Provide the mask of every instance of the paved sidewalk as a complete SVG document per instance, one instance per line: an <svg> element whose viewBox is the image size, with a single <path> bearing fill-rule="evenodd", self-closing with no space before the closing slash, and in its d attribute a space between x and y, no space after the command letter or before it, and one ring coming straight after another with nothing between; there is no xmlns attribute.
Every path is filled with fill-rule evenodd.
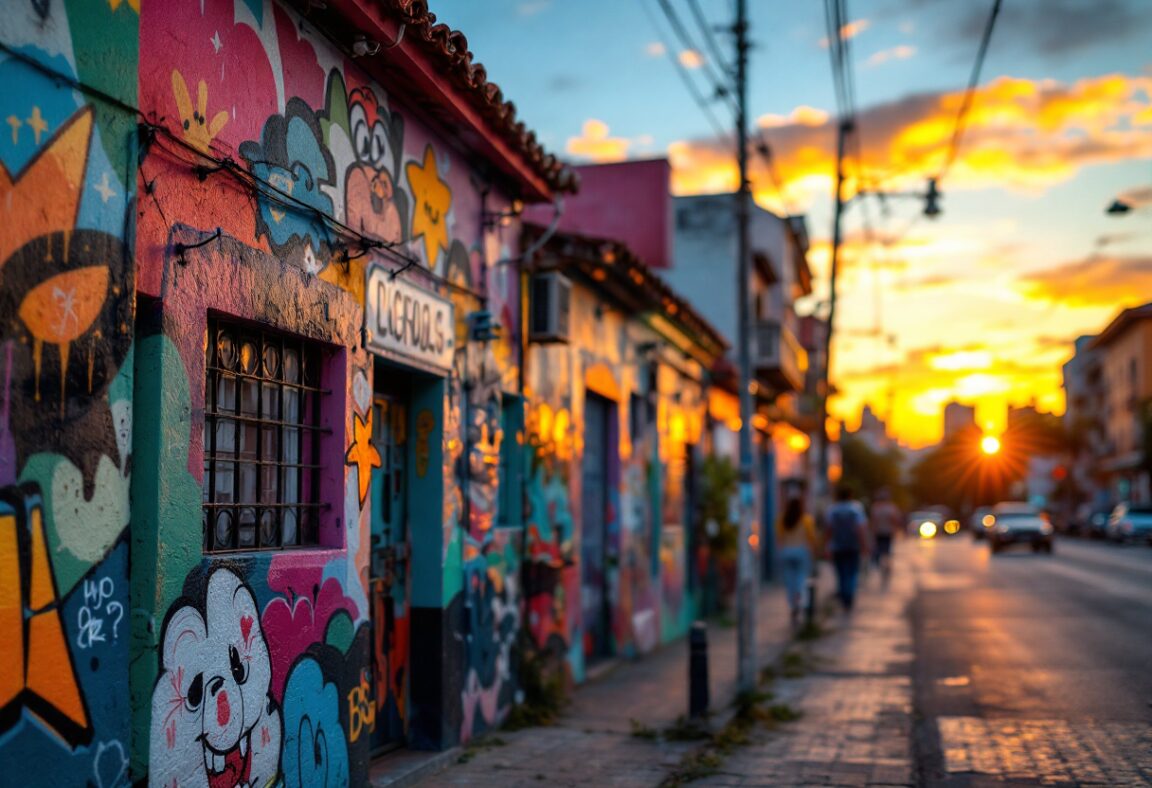
<svg viewBox="0 0 1152 788"><path fill-rule="evenodd" d="M883 588L876 572L865 579L853 614L835 613L824 625L831 633L808 644L795 646L785 664L791 667L793 678L781 677L772 683L773 702L801 712L798 720L752 730L749 743L733 750L717 767L718 772L693 784L702 786L801 785L844 786L914 785L915 780L912 744L913 705L912 664L914 657L911 624L906 612L917 586L908 551L898 544L894 574L887 588Z"/></svg>
<svg viewBox="0 0 1152 788"><path fill-rule="evenodd" d="M471 785L490 786L585 785L657 786L688 753L700 746L698 741L658 741L633 735L633 720L653 731L664 731L687 711L688 646L685 639L667 645L636 660L622 663L606 674L577 688L571 704L555 725L512 732L501 731L467 751L467 760L419 783L424 786ZM736 628L709 626L709 659L712 707L722 724L736 694ZM758 664L773 663L792 641L783 589L772 587L761 593L757 603Z"/></svg>

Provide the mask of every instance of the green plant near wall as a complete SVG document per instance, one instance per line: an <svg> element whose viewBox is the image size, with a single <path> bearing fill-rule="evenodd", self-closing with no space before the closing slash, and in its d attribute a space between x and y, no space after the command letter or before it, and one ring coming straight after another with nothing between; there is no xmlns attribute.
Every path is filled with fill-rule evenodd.
<svg viewBox="0 0 1152 788"><path fill-rule="evenodd" d="M726 457L707 456L702 462L700 472L700 505L696 528L697 544L707 545L712 556L719 561L735 560L737 555L738 525L732 517L733 503L738 490L738 468Z"/></svg>
<svg viewBox="0 0 1152 788"><path fill-rule="evenodd" d="M521 699L511 710L503 725L505 730L517 730L529 727L552 725L568 701L568 685L562 662L556 657L538 648L526 626L520 630L513 648L513 661L517 668L517 676Z"/></svg>

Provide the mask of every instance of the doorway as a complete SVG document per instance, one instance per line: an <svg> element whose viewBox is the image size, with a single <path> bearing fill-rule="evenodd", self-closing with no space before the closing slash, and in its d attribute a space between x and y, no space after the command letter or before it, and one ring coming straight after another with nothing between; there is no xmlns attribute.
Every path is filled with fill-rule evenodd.
<svg viewBox="0 0 1152 788"><path fill-rule="evenodd" d="M613 402L588 391L585 402L585 423L582 468L581 590L584 657L587 664L611 655L611 634L608 583L609 430L610 418L614 411Z"/></svg>
<svg viewBox="0 0 1152 788"><path fill-rule="evenodd" d="M390 369L385 372L378 366L372 409L372 441L381 458L381 466L372 470L369 586L373 643L373 672L376 712L371 744L374 755L404 744L408 708L410 608L409 589L409 566L411 553L408 512L409 476L408 472L409 396L404 376Z"/></svg>

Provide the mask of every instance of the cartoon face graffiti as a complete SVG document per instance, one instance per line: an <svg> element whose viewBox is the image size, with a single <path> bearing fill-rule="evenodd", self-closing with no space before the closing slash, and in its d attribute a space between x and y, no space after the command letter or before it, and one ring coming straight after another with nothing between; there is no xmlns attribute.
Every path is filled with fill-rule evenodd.
<svg viewBox="0 0 1152 788"><path fill-rule="evenodd" d="M271 667L255 601L250 591L230 569L220 568L209 576L202 606L187 600L170 614L164 630L161 673L153 693L150 776L152 784L228 788L251 785L266 785L278 775L281 732L280 715L269 693Z"/></svg>
<svg viewBox="0 0 1152 788"><path fill-rule="evenodd" d="M347 170L345 192L347 219L349 225L371 236L393 243L403 241L403 226L401 206L392 175L386 167L391 164L394 172L399 159L396 145L402 133L402 119L381 108L375 94L367 88L357 88L349 93L349 121L353 147L356 160Z"/></svg>

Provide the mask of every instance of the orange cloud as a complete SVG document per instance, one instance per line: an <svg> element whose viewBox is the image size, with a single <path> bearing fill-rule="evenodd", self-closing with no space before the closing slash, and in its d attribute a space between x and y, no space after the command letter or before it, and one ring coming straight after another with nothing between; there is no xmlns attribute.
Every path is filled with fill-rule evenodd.
<svg viewBox="0 0 1152 788"><path fill-rule="evenodd" d="M865 61L865 66L874 67L893 60L904 60L913 57L918 51L915 46L907 45L899 45L894 47L876 52L868 57Z"/></svg>
<svg viewBox="0 0 1152 788"><path fill-rule="evenodd" d="M839 32L840 40L848 40L854 38L868 29L872 25L869 19L860 19L849 22L842 26ZM819 40L819 45L823 48L827 48L830 42L828 38L824 37Z"/></svg>
<svg viewBox="0 0 1152 788"><path fill-rule="evenodd" d="M688 69L697 69L703 66L705 62L704 56L696 50L692 49L686 49L679 52L678 59L681 65Z"/></svg>
<svg viewBox="0 0 1152 788"><path fill-rule="evenodd" d="M1069 83L1001 77L978 88L968 118L965 138L946 185L948 189L1005 186L1028 190L1065 181L1087 165L1152 157L1152 134L1136 123L1152 110L1152 77L1114 74ZM921 186L926 178L937 173L945 161L963 91L914 94L858 113L864 172L874 174L896 174L889 187ZM835 121L798 108L791 116L768 115L760 125L772 147L777 174L788 202L806 204L816 194L827 194L834 176ZM677 142L668 150L673 166L673 189L679 195L736 189L736 173L728 140L711 139ZM757 199L774 207L780 207L762 160L754 156L751 175Z"/></svg>
<svg viewBox="0 0 1152 788"><path fill-rule="evenodd" d="M581 136L568 138L565 150L570 154L598 163L622 161L626 158L630 143L627 138L613 137L609 136L609 127L602 120L590 119L584 122Z"/></svg>
<svg viewBox="0 0 1152 788"><path fill-rule="evenodd" d="M1018 284L1025 294L1033 298L1060 303L1066 306L1113 306L1117 308L1144 303L1152 289L1152 256L1117 256L1093 255L1086 259L1027 275L1018 280Z"/></svg>

